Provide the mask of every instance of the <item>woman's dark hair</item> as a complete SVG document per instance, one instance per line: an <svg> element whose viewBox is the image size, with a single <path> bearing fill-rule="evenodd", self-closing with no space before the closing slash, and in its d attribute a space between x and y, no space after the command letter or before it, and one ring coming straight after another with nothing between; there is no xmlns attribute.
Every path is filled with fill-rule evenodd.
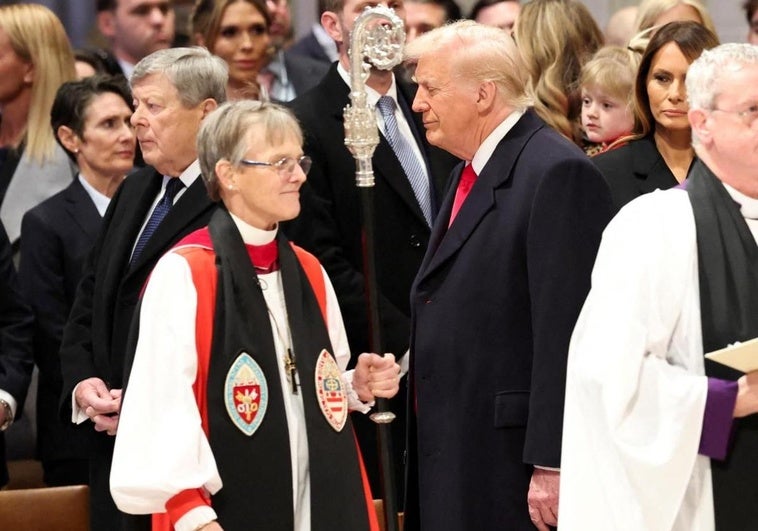
<svg viewBox="0 0 758 531"><path fill-rule="evenodd" d="M81 80L66 82L59 87L53 103L50 116L52 129L57 141L70 157L74 159L73 153L69 152L61 143L57 134L59 127L66 126L73 130L77 136L82 137L86 113L93 99L97 96L104 93L113 93L121 97L129 108L133 110L132 96L125 79L121 76L114 76L99 74Z"/></svg>
<svg viewBox="0 0 758 531"><path fill-rule="evenodd" d="M647 79L655 54L666 45L672 42L676 44L690 64L700 56L703 51L720 45L717 36L701 24L690 21L678 21L666 24L656 31L647 45L641 59L635 82L634 104L635 124L635 137L647 136L654 129L654 120L647 91ZM620 139L625 141L629 139Z"/></svg>

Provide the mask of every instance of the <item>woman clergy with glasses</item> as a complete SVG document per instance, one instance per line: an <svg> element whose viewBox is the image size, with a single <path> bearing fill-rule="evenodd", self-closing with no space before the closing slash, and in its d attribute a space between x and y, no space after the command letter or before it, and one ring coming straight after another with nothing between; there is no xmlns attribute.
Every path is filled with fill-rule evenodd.
<svg viewBox="0 0 758 531"><path fill-rule="evenodd" d="M275 104L250 101L229 102L207 117L198 136L199 159L210 196L223 202L206 227L188 236L158 262L145 289L139 312L139 333L117 433L110 487L119 509L132 514L164 513L153 517L153 529L197 530L294 530L347 529L354 531L377 529L373 506L347 413L350 408L366 412L374 397L391 397L398 391L399 369L392 355L360 354L354 371L344 372L350 354L333 287L316 259L278 234L278 222L294 218L300 212L299 191L311 162L302 152L302 133L289 111Z"/></svg>

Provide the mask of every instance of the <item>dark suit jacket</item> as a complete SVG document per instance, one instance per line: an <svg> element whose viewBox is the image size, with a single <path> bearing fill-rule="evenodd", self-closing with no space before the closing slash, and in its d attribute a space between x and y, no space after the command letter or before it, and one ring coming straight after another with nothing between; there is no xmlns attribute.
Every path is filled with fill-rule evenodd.
<svg viewBox="0 0 758 531"><path fill-rule="evenodd" d="M16 280L16 274L12 260L12 248L4 229L0 224L0 389L10 394L17 402L17 418L22 411L33 368L32 348L33 318L30 310L22 301L21 293ZM2 433L0 433L0 488L8 483L8 473L5 457L5 441Z"/></svg>
<svg viewBox="0 0 758 531"><path fill-rule="evenodd" d="M292 107L303 128L305 136L305 151L314 161L301 195L302 210L299 218L284 227L290 239L317 255L330 277L339 300L353 356L369 351L369 331L364 290L360 194L355 184L355 160L344 144L343 108L349 103L349 88L340 76L335 63L319 85L294 101ZM409 341L410 310L408 300L411 284L423 257L430 232L404 171L388 142L382 136L373 157L373 165L376 181L373 193L376 216L376 272L379 292L384 351L400 355L406 351ZM424 130L419 116L409 112L413 95L406 85L398 84L398 97L411 126L416 130L418 143L427 161L435 203L442 193L449 174L457 159L438 149L430 147L422 136ZM354 417L374 490L378 486L374 426L360 417ZM392 406L400 416L392 425L395 445L398 451L398 473L402 474L399 453L404 445L403 402L399 394Z"/></svg>
<svg viewBox="0 0 758 531"><path fill-rule="evenodd" d="M284 53L284 62L288 77L294 88L297 96L301 95L317 85L329 70L329 63L320 62L291 52L287 49Z"/></svg>
<svg viewBox="0 0 758 531"><path fill-rule="evenodd" d="M590 275L601 234L611 215L610 195L603 179L582 151L547 126L530 109L500 143L479 176L451 228L447 229L455 189L451 186L434 227L429 246L412 290L411 403L415 400L418 408L409 407L408 502L405 529L460 531L478 529L534 530L527 512L527 493L533 465L559 467L566 363L570 336L590 285ZM455 172L457 182L462 167Z"/></svg>
<svg viewBox="0 0 758 531"><path fill-rule="evenodd" d="M328 66L332 63L332 61L316 38L312 31L310 31L304 36L287 49L289 53L299 55L311 58Z"/></svg>
<svg viewBox="0 0 758 531"><path fill-rule="evenodd" d="M649 135L593 157L592 160L601 172L609 185L616 211L627 203L641 195L651 192L657 189L666 189L679 185L677 180L658 151L652 136Z"/></svg>
<svg viewBox="0 0 758 531"><path fill-rule="evenodd" d="M113 198L104 218L101 230L85 268L64 333L61 354L63 385L61 408L64 420L70 420L71 394L76 384L90 377L99 377L111 388L123 388L124 358L130 326L139 295L147 278L158 258L185 235L207 224L214 206L208 197L202 179L198 178L179 198L155 232L134 264L129 264L130 255L142 225L161 187L161 176L153 168L147 167L127 177ZM91 454L91 507L93 511L93 531L114 529L115 506L109 494L108 479L114 437L89 429L94 448Z"/></svg>
<svg viewBox="0 0 758 531"><path fill-rule="evenodd" d="M74 426L69 420L63 421L58 413L62 384L59 352L64 329L84 267L85 260L95 241L102 219L90 197L77 178L65 189L26 213L22 222L21 233L24 244L21 248L21 259L19 269L19 280L26 298L35 315L34 358L39 370L39 379L37 393L37 455L43 462L65 459L87 459L89 452L85 430L87 426Z"/></svg>

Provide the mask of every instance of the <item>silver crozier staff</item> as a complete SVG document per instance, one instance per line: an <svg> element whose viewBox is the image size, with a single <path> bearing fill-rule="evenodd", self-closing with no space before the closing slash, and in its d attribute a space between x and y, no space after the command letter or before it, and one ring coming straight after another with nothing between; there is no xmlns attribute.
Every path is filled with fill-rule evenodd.
<svg viewBox="0 0 758 531"><path fill-rule="evenodd" d="M373 189L375 182L372 166L372 156L379 140L374 107L367 103L365 83L372 65L380 70L388 70L401 63L405 36L403 22L392 10L382 5L365 10L356 20L350 39L351 82L350 103L344 110L345 144L356 160L356 184L360 189L362 210L364 274L368 299L371 351L379 353L384 352L381 335L375 264L375 249L374 244L375 214L373 196ZM387 399L377 398L376 411L370 418L377 424L385 521L387 531L397 531L398 527L395 484L389 423L396 417L389 409Z"/></svg>

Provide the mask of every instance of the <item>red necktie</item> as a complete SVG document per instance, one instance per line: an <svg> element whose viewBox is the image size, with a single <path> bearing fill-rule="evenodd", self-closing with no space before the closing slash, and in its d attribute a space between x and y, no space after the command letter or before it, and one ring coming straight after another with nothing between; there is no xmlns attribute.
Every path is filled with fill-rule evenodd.
<svg viewBox="0 0 758 531"><path fill-rule="evenodd" d="M456 192L450 216L449 227L451 226L461 207L474 184L477 178L477 175L474 170L472 164L468 163L465 167L461 175Z"/></svg>

